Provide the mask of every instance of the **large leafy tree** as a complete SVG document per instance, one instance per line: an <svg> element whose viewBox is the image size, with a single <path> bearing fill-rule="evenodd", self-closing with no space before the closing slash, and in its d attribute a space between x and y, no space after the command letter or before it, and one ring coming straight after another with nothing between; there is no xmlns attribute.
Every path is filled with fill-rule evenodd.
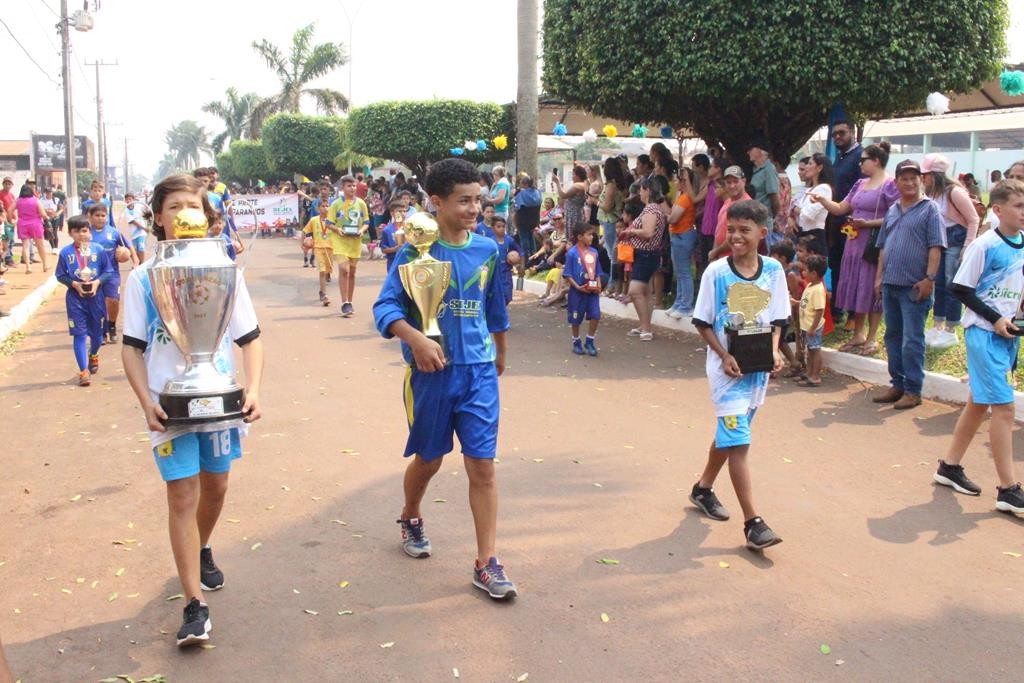
<svg viewBox="0 0 1024 683"><path fill-rule="evenodd" d="M270 180L274 178L267 161L264 147L262 141L246 140L237 140L232 142L228 150L217 155L216 160L218 169L222 177L228 181L246 184L261 180Z"/></svg>
<svg viewBox="0 0 1024 683"><path fill-rule="evenodd" d="M350 149L361 154L398 161L412 170L420 177L424 177L430 163L450 156L449 149L462 146L468 140L484 140L487 146L486 152L467 152L463 157L475 163L512 158L515 152L515 113L511 107L503 107L498 104L457 100L431 100L427 101L397 101L376 103L353 110L349 118ZM505 150L496 150L492 141L498 135L506 135L508 145Z"/></svg>
<svg viewBox="0 0 1024 683"><path fill-rule="evenodd" d="M186 120L175 125L165 133L165 141L170 151L174 156L176 164L179 168L192 169L199 165L202 153L212 153L208 132L194 121Z"/></svg>
<svg viewBox="0 0 1024 683"><path fill-rule="evenodd" d="M210 101L202 107L202 111L220 118L224 125L224 130L213 138L211 145L216 152L220 152L226 143L242 139L250 134L250 121L253 111L262 99L254 93L247 93L241 96L233 86L226 89L224 101Z"/></svg>
<svg viewBox="0 0 1024 683"><path fill-rule="evenodd" d="M263 127L262 142L271 171L280 176L299 174L312 178L336 171L334 160L345 148L345 123L343 119L332 116L323 117L300 114L276 114L268 119Z"/></svg>
<svg viewBox="0 0 1024 683"><path fill-rule="evenodd" d="M734 159L745 161L744 146L755 137L765 138L775 158L785 161L823 124L832 106L841 102L852 116L882 117L921 108L929 92L964 93L997 73L1006 49L1007 8L1005 0L774 0L765 3L718 0L544 0L543 84L548 92L600 116L690 128L712 145L722 146Z"/></svg>
<svg viewBox="0 0 1024 683"><path fill-rule="evenodd" d="M280 112L299 113L303 96L311 97L316 103L319 112L331 115L348 110L348 100L339 90L309 87L312 82L346 63L347 59L343 44L326 42L313 45L314 23L295 31L287 57L278 46L265 39L251 44L279 80L279 92L262 100L254 109L251 118L252 137L257 138L263 123L270 115Z"/></svg>
<svg viewBox="0 0 1024 683"><path fill-rule="evenodd" d="M154 183L158 182L164 178L175 173L179 172L180 168L176 155L171 152L166 152L158 164L157 169L154 175Z"/></svg>

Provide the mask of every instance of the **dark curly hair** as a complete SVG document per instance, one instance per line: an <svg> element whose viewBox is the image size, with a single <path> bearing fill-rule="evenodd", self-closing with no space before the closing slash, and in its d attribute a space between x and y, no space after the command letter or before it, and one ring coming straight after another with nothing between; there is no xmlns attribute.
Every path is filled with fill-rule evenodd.
<svg viewBox="0 0 1024 683"><path fill-rule="evenodd" d="M431 165L427 173L425 184L425 189L430 196L437 196L441 198L445 198L452 194L457 184L480 184L481 174L472 163L461 159L449 158L437 162Z"/></svg>

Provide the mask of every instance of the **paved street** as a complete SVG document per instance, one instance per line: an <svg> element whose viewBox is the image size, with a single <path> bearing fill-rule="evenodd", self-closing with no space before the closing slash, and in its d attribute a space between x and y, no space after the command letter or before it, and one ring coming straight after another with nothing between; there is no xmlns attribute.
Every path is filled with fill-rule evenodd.
<svg viewBox="0 0 1024 683"><path fill-rule="evenodd" d="M786 542L760 556L744 550L739 508L725 473L716 488L734 519L721 524L701 517L686 501L713 433L713 416L697 338L660 334L652 344L626 338L625 322L604 321L598 335L600 358L572 356L563 312L540 309L526 295L513 302L499 451L499 555L522 594L513 605L495 604L470 584L474 542L461 457L449 457L427 495L424 514L436 555L419 561L404 556L397 541L405 429L398 344L375 333L370 307L385 274L382 261L360 264L355 318L345 319L316 303L315 271L301 268L297 243L281 239L258 242L246 273L268 349L263 420L255 425L232 475L230 496L212 544L228 583L210 596L214 648L179 652L173 643L183 605L167 539L164 490L115 348L103 347L99 379L88 389L77 388L61 293L40 310L15 356L0 359L0 392L5 436L0 465L0 631L17 677L28 683L163 674L171 681L426 680L495 681L647 680L987 680L1019 671L1024 581L1024 522L994 512L995 478L984 437L978 437L964 464L985 493L969 499L930 484L956 418L957 407L930 402L904 414L874 407L858 381L830 376L817 391L776 382L755 423L752 465L759 510Z"/></svg>

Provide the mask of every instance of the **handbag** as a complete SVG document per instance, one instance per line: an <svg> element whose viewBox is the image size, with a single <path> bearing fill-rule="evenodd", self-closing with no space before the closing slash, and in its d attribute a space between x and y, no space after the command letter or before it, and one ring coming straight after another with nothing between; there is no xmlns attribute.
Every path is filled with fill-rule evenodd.
<svg viewBox="0 0 1024 683"><path fill-rule="evenodd" d="M877 245L877 240L881 233L882 225L871 229L869 236L869 241L865 248L862 258L867 263L878 266L881 249ZM879 187L874 214L877 216L884 185Z"/></svg>
<svg viewBox="0 0 1024 683"><path fill-rule="evenodd" d="M634 248L631 243L619 242L617 245L617 261L624 263L634 263Z"/></svg>

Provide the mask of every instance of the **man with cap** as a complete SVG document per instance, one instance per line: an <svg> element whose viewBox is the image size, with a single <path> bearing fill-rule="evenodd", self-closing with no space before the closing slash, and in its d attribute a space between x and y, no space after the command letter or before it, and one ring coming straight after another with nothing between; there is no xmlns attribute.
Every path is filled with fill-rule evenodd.
<svg viewBox="0 0 1024 683"><path fill-rule="evenodd" d="M729 207L735 202L752 199L745 191L745 176L743 170L738 166L734 165L727 167L723 173L725 193L724 199L718 214L714 240L714 246L710 252L708 258L709 263L719 258L731 255L731 250L727 238L727 215Z"/></svg>
<svg viewBox="0 0 1024 683"><path fill-rule="evenodd" d="M779 193L780 189L778 174L767 150L767 143L756 139L749 144L747 149L748 157L753 165L753 170L750 182L754 194L753 199L765 205L769 212L769 217L767 225L769 232L773 231L774 221L774 216L778 215L780 207Z"/></svg>
<svg viewBox="0 0 1024 683"><path fill-rule="evenodd" d="M934 283L938 275L943 245L942 218L937 204L922 194L921 169L918 163L908 159L899 163L896 168L896 183L900 193L900 200L892 204L885 216L877 242L880 252L875 285L876 294L882 298L886 330L884 336L892 387L872 398L874 403L894 404L894 408L902 410L920 405L924 377L925 325L933 300Z"/></svg>

